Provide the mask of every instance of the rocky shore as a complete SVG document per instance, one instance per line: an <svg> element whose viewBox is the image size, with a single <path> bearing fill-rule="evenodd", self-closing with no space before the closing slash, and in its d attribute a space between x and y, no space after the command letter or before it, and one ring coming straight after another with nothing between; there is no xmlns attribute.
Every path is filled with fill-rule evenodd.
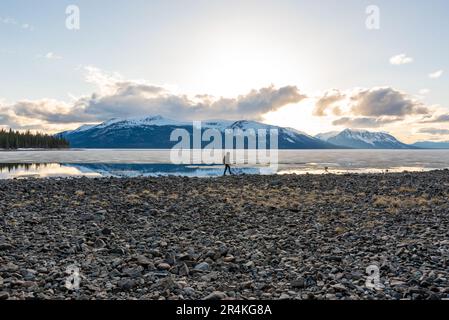
<svg viewBox="0 0 449 320"><path fill-rule="evenodd" d="M0 181L0 299L333 299L449 299L449 170L436 172L366 175L242 176L210 179L171 177L161 178L105 179L37 179ZM70 290L65 287L68 266L79 267L80 290ZM378 266L381 286L377 290L366 287L368 266Z"/></svg>

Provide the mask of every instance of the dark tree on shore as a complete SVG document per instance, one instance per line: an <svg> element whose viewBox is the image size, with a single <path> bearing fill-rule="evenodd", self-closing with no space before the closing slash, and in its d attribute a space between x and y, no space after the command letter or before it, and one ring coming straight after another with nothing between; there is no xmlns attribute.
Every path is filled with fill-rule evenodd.
<svg viewBox="0 0 449 320"><path fill-rule="evenodd" d="M66 140L60 137L39 133L34 134L29 131L25 132L13 131L12 129L8 130L0 129L0 149L7 149L32 148L45 148L49 149L58 148L68 148L70 144Z"/></svg>

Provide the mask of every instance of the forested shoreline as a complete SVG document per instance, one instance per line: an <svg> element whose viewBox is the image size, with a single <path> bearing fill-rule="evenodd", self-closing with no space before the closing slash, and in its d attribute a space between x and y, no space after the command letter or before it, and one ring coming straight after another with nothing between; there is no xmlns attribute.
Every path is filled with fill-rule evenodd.
<svg viewBox="0 0 449 320"><path fill-rule="evenodd" d="M41 133L31 133L30 131L24 132L15 131L11 129L10 130L0 129L0 149L9 150L14 150L24 148L35 148L50 149L69 148L69 142L63 138Z"/></svg>

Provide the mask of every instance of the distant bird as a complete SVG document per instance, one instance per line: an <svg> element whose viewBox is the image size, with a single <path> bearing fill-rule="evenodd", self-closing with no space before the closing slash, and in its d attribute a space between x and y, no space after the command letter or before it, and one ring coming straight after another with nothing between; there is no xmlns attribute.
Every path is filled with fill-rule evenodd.
<svg viewBox="0 0 449 320"><path fill-rule="evenodd" d="M328 173L329 167L325 167L324 169L326 173Z"/></svg>

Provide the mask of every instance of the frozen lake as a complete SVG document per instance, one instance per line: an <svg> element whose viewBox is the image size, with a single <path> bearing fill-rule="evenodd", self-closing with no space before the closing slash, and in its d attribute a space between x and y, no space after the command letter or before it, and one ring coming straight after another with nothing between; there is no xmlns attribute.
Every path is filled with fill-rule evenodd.
<svg viewBox="0 0 449 320"><path fill-rule="evenodd" d="M29 177L49 177L82 176L98 177L103 176L146 176L169 175L204 176L217 176L222 174L223 168L222 164L208 165L197 163L190 165L175 165L170 160L170 150L127 150L107 149L97 150L90 149L86 150L40 151L0 151L0 178ZM242 174L251 174L324 173L326 167L330 173L365 172L383 172L422 171L449 168L449 150L279 150L278 163L275 168L268 168L263 165L242 164L233 166L235 173Z"/></svg>

